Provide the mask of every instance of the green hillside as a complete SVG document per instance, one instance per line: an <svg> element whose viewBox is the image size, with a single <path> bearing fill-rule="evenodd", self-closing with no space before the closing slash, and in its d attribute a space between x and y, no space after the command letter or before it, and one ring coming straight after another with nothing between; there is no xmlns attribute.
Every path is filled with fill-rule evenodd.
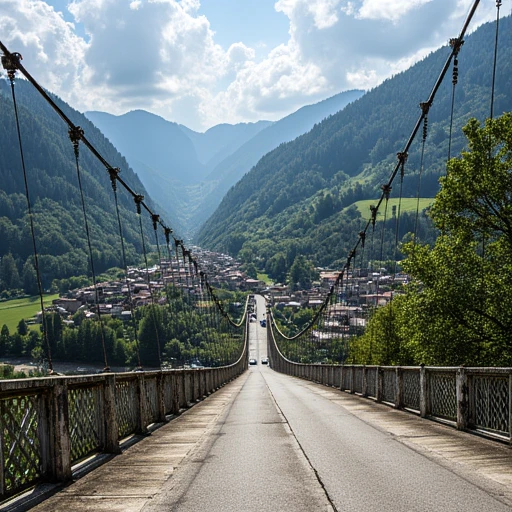
<svg viewBox="0 0 512 512"><path fill-rule="evenodd" d="M39 255L43 289L49 289L53 280L79 275L89 275L87 245L73 147L69 139L67 126L33 87L26 80L17 80L15 86L29 191L32 206L37 248ZM0 83L0 146L11 149L0 153L0 296L18 288L31 296L38 293L33 266L33 247L30 232L24 181L16 130L10 84L2 79ZM100 273L113 266L121 266L121 248L113 194L108 173L85 146L81 145L80 152L81 177L84 191L96 272ZM111 165L121 169L121 178L137 193L145 194L144 188L124 159L101 133L83 116L58 99L53 99L74 123L83 128L88 139ZM140 237L133 198L121 189L118 194L124 235L129 259L133 263L141 252L142 241ZM152 227L150 220L145 217L146 233L151 234ZM146 193L146 203L152 204Z"/></svg>
<svg viewBox="0 0 512 512"><path fill-rule="evenodd" d="M388 209L390 213L394 207L397 208L400 206L400 213L415 213L418 207L420 212L422 212L432 204L433 198L420 198L419 201L415 198L402 198L400 201L399 198L390 198L388 204ZM370 206L375 205L377 201L373 200L361 200L354 203L358 211L363 218L370 218ZM379 214L383 216L383 212ZM379 217L377 217L378 221Z"/></svg>
<svg viewBox="0 0 512 512"><path fill-rule="evenodd" d="M288 268L297 254L305 255L316 264L328 266L344 260L357 240L357 234L369 217L362 218L357 207L349 208L353 203L363 200L376 201L396 164L396 153L402 150L420 114L419 103L427 100L434 84L451 50L444 46L408 70L391 78L339 112L314 127L310 132L287 144L283 144L263 157L254 168L229 191L219 207L202 228L197 241L205 247L227 251L268 270L283 254ZM451 156L458 155L466 143L461 129L472 116L482 120L489 116L495 24L486 24L467 37L459 58L459 71L456 92ZM424 198L434 197L439 187L439 177L444 173L450 140L448 136L452 88L450 71L439 89L428 117L428 130L420 195ZM501 20L494 110L496 116L512 109L512 27L510 16ZM410 149L403 182L403 197L413 198L417 196L421 148L421 128ZM400 223L400 238L415 227L415 212L405 213ZM429 227L429 222L423 214L419 220L422 240L432 240L437 235ZM384 258L394 257L394 236L385 236ZM398 197L399 185L395 182L391 197Z"/></svg>

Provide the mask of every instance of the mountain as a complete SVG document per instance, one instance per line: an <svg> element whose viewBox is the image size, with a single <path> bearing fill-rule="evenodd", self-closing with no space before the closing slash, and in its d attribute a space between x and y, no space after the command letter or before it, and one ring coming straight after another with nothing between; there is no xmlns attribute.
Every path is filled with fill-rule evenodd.
<svg viewBox="0 0 512 512"><path fill-rule="evenodd" d="M290 141L312 129L315 124L320 122L327 117L341 110L364 94L362 90L351 90L336 95L313 105L306 106L267 127L249 140L217 165L206 179L213 186L211 191L196 208L191 220L192 225L201 226L220 203L226 192L256 164L261 157L281 144Z"/></svg>
<svg viewBox="0 0 512 512"><path fill-rule="evenodd" d="M219 207L203 226L196 241L205 248L225 250L268 269L279 253L290 266L295 254L305 254L316 263L327 266L344 259L357 240L358 232L366 222L351 204L362 199L380 198L380 185L387 182L397 160L396 153L402 150L420 114L419 102L426 101L450 51L449 47L442 47L409 69L393 77L317 125L309 132L271 151L227 193ZM482 26L468 37L459 55L458 83L456 90L451 156L456 155L466 145L461 128L471 116L483 120L489 115L491 90L495 24L490 23ZM421 196L433 197L438 189L438 178L444 171L448 154L452 84L449 72L436 96L428 117L428 135L425 148L424 172L421 183ZM495 95L495 116L512 109L512 54L511 17L505 17L501 21ZM421 129L410 150L403 183L403 197L416 197L421 149ZM401 223L402 231L414 225L414 219L406 218ZM389 243L389 250L384 257L393 257L393 243ZM399 186L395 182L392 196L397 197Z"/></svg>
<svg viewBox="0 0 512 512"><path fill-rule="evenodd" d="M50 288L53 280L89 274L87 245L73 147L69 139L67 126L29 82L17 79L15 86L27 179L33 214L37 247L44 289ZM11 253L16 263L16 278L12 280L4 275L0 287L0 293L8 288L24 288L27 293L35 293L32 264L33 252L24 181L17 137L10 83L0 79L0 146L8 149L0 153L0 259ZM95 270L99 273L109 268L122 265L120 237L111 182L107 171L84 145L79 145L79 160L92 246L95 257ZM121 168L120 176L134 192L145 195L145 202L158 214L162 210L155 206L145 189L126 161L103 135L89 120L56 97L51 97L74 124L83 128L87 138L111 166ZM133 198L119 186L118 194L122 226L128 258L131 263L138 261L142 252L142 242ZM148 215L143 215L146 236L152 235L152 224ZM25 275L28 283L22 283Z"/></svg>
<svg viewBox="0 0 512 512"><path fill-rule="evenodd" d="M273 123L269 121L260 121L255 123L239 123L235 125L225 124L216 125L203 133L199 133L189 129L182 125L179 126L191 140L195 147L200 162L205 165L208 174L211 172L217 164L234 152L241 146L254 137L261 131Z"/></svg>
<svg viewBox="0 0 512 512"><path fill-rule="evenodd" d="M86 112L86 116L98 126L120 152L124 155L154 199L165 208L166 213L180 231L192 237L218 205L226 191L240 179L266 153L284 142L289 141L311 129L318 122L343 108L349 103L362 95L364 91L348 91L313 105L307 106L277 122L261 121L255 123L223 124L212 127L203 134L144 111L135 111L119 116L98 112Z"/></svg>

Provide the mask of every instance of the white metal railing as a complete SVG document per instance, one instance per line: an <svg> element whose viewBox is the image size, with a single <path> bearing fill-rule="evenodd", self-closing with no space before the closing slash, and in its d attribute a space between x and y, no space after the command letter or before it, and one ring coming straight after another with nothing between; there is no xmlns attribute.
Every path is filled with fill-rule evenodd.
<svg viewBox="0 0 512 512"><path fill-rule="evenodd" d="M330 386L416 413L422 417L443 421L462 430L475 431L487 436L512 443L512 368L429 367L425 366L409 367L303 364L290 361L280 352L273 338L273 329L267 328L269 362L271 367L277 371Z"/></svg>
<svg viewBox="0 0 512 512"><path fill-rule="evenodd" d="M120 453L120 439L133 434L146 434L151 424L166 422L169 415L175 415L239 375L247 368L247 354L245 350L237 362L230 366L213 368L139 372L69 377L54 377L0 381L0 456L1 460L0 499L5 499L43 481L63 482L72 479L72 465L96 452Z"/></svg>

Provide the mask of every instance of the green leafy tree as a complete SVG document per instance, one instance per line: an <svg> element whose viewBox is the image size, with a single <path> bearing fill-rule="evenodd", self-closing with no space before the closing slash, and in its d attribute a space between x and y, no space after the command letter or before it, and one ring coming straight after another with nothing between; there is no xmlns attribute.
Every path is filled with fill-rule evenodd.
<svg viewBox="0 0 512 512"><path fill-rule="evenodd" d="M381 353L384 345L397 340L416 363L447 365L512 365L512 359L512 241L512 114L507 113L497 119L489 120L482 127L474 118L463 128L468 141L468 150L449 162L446 177L441 179L441 188L430 211L434 223L441 233L433 247L412 242L403 247L407 257L403 262L403 269L412 276L413 282L407 295L388 306L396 316L394 329L387 339L383 336L374 340L372 360L383 361L387 359L374 355ZM380 331L379 319L387 313L384 309L372 321L367 331Z"/></svg>
<svg viewBox="0 0 512 512"><path fill-rule="evenodd" d="M10 252L1 258L0 265L0 287L4 289L17 289L21 287L21 282L19 274L14 257Z"/></svg>

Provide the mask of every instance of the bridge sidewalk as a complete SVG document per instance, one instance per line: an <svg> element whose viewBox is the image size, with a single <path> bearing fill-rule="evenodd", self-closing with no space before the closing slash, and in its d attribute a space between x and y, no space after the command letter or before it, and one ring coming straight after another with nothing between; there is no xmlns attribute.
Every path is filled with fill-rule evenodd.
<svg viewBox="0 0 512 512"><path fill-rule="evenodd" d="M185 458L191 456L213 429L218 418L236 397L248 376L247 372L240 377L137 443L127 448L119 455L64 488L56 489L54 495L36 505L41 498L35 491L30 497L2 508L7 511L33 510L39 512L83 511L136 512L142 511L168 484L176 469ZM488 480L495 493L512 506L512 450L509 446L456 430L448 426L419 418L412 414L313 383L306 383L317 393L329 399L372 426L388 434L417 452L443 465L456 463L460 474L470 479L476 473Z"/></svg>

